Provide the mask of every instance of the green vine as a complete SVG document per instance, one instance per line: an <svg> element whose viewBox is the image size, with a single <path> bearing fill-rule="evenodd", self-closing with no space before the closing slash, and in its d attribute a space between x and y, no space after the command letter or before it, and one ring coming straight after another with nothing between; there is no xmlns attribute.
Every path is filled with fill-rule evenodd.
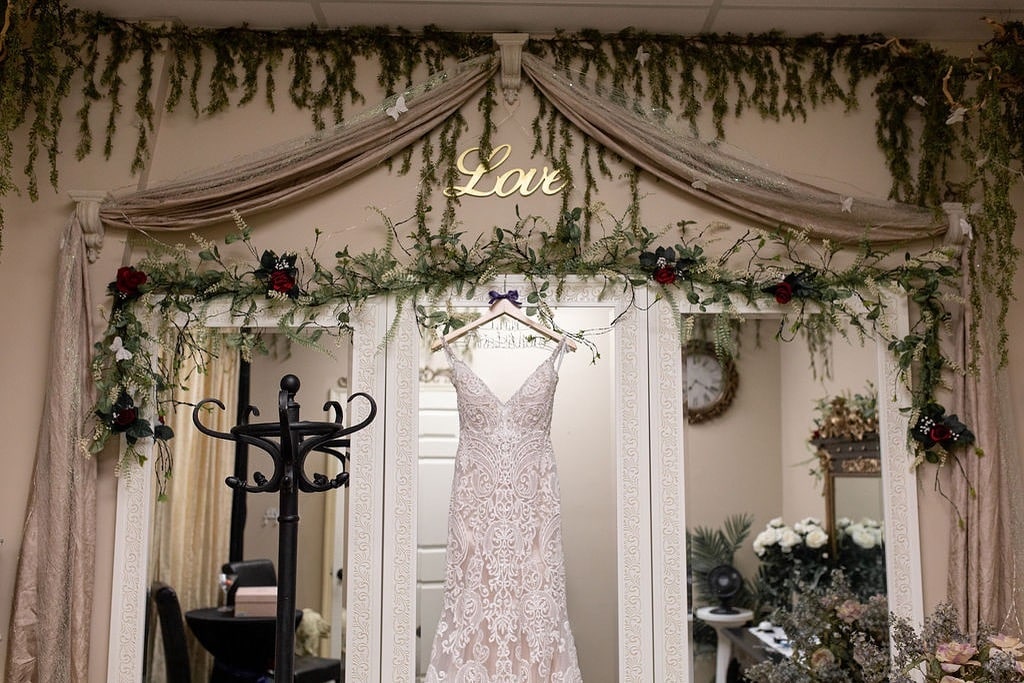
<svg viewBox="0 0 1024 683"><path fill-rule="evenodd" d="M89 449L97 453L115 433L128 436L127 464L142 456L135 443L146 438L168 440L170 431L147 416L172 410L171 391L196 367L202 366L207 349L203 323L213 308L228 308L241 331L253 328L257 317L276 316L282 329L301 342L316 346L323 335L349 328L352 312L371 297L390 294L402 305L412 301L420 324L443 332L466 322L430 304L452 292L470 297L500 274L521 274L531 283L526 311L552 325L551 310L569 276L629 289L650 285L669 301L685 300L697 311L718 310L715 336L730 348L737 300L757 305L774 300L783 316L777 334L784 340L804 331L814 335L849 328L860 334L878 334L896 356L902 380L911 389L912 403L906 407L916 430L922 419L941 420L944 413L934 400L943 369L953 368L937 343L946 315L942 307L957 283L949 252L937 250L891 264L893 255L864 244L853 263L840 265L840 249L829 243L813 243L803 234L774 235L751 230L714 255L704 250L720 225L699 230L682 220L672 236L632 224L627 216L613 220L600 238L585 239L580 228L582 209L575 208L553 223L531 215L467 243L458 232L425 233L418 224L410 235L400 235L401 225L381 214L389 237L384 247L357 254L342 248L330 262L315 255L316 243L303 255L256 250L246 222L236 216L239 229L226 242L242 242L248 252L242 260L225 258L218 245L200 239L197 262L190 247L152 242L150 254L134 267L122 267L109 288L113 301L105 337L96 343L92 368L100 399L93 411L98 421ZM907 292L921 304L922 315L913 323L910 334L899 338L882 325L886 288ZM951 446L971 444L966 427L959 423L958 442L922 441L914 430L907 436L922 461L940 462L960 456ZM229 342L249 353L261 347L258 332L238 332ZM680 327L684 342L693 329L692 323ZM566 331L586 345L585 332ZM663 239L679 240L673 247L656 246Z"/></svg>
<svg viewBox="0 0 1024 683"><path fill-rule="evenodd" d="M1006 323L1019 253L1013 242L1017 214L1008 197L1021 178L1024 153L1024 29L1021 24L989 21L994 35L969 58L956 57L924 43L877 35L787 37L780 34L678 36L626 30L612 35L589 31L530 39L526 49L582 76L604 93L642 111L678 119L695 133L703 111L708 110L716 137L725 138L727 119L753 112L766 120L804 120L812 109L827 105L858 108L857 89L866 78L875 79L876 137L892 177L891 197L933 208L945 200L977 205L967 267L974 283L971 370L981 350L976 329L985 298L997 297L998 359L1005 364L1007 351ZM490 36L425 29L422 33L379 28L255 30L244 27L215 29L131 23L69 8L59 0L6 0L0 36L0 198L19 191L13 172L15 132L25 143L24 188L30 198L38 198L37 168L47 165L50 185L57 188L63 105L74 84L81 88L76 156L80 159L93 152L92 107L106 106L103 153L109 159L122 121L130 112L136 134L131 170L136 173L148 164L156 105L171 111L187 103L196 116L212 116L262 97L272 109L279 95L274 73L285 64L291 76L286 89L293 106L309 112L314 129L344 121L350 108L390 97L416 81L419 69L434 73L455 61L495 50ZM569 123L542 99L533 126L536 152L551 158L577 195L563 194L560 222L582 198L581 234L590 235L600 182L611 177L605 149L579 137ZM416 219L424 232L431 193L448 186L455 174L456 149L468 126L458 115L422 143L425 176ZM481 97L480 157L487 158L494 129L495 87L493 81ZM154 105L154 55L165 50L170 67L167 99ZM357 88L357 73L362 63L376 64L378 93ZM445 232L455 228L458 199L448 196L440 222ZM629 175L636 224L640 199L636 171ZM412 151L403 156L400 172L410 172ZM133 94L125 93L126 82L138 82ZM126 70L137 70L138 79L126 80Z"/></svg>

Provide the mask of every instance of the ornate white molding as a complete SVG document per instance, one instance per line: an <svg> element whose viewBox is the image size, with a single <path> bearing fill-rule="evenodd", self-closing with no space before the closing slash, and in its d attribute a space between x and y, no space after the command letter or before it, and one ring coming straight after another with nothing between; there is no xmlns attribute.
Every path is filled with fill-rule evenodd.
<svg viewBox="0 0 1024 683"><path fill-rule="evenodd" d="M653 587L656 604L660 606L655 612L655 680L671 683L682 683L688 680L686 676L691 669L686 577L687 563L685 543L685 490L683 422L683 395L682 358L678 326L675 319L678 314L668 301L662 300L649 309L650 358L649 363L651 410L652 511L653 551Z"/></svg>
<svg viewBox="0 0 1024 683"><path fill-rule="evenodd" d="M514 105L518 100L522 77L521 66L522 47L529 38L529 33L494 33L493 39L499 48L501 63L501 80L505 101L510 105Z"/></svg>
<svg viewBox="0 0 1024 683"><path fill-rule="evenodd" d="M136 683L142 679L145 632L151 510L153 499L153 458L147 457L139 467L121 475L118 480L115 525L115 534L107 672L106 680L112 683ZM123 457L124 441L119 457Z"/></svg>
<svg viewBox="0 0 1024 683"><path fill-rule="evenodd" d="M88 261L93 264L98 257L103 245L105 230L100 217L100 204L109 196L106 191L71 190L68 193L72 200L76 202L76 215L84 235L84 239Z"/></svg>

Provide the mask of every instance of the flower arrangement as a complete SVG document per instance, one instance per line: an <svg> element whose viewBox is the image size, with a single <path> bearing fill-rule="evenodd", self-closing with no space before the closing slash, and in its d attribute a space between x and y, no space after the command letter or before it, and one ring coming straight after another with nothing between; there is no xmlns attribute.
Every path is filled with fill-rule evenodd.
<svg viewBox="0 0 1024 683"><path fill-rule="evenodd" d="M759 614L767 616L790 610L798 596L820 591L828 577L837 572L841 572L849 590L861 600L886 592L883 530L877 520L865 519L855 523L845 517L837 521L836 555L832 554L828 535L818 518L807 517L789 527L781 518L774 518L754 540L753 549L760 562L756 583Z"/></svg>
<svg viewBox="0 0 1024 683"><path fill-rule="evenodd" d="M150 356L144 347L149 337L130 305L148 291L148 277L145 271L129 266L118 268L115 278L107 287L112 298L111 311L106 338L94 345L93 375L100 389L98 399L93 411L97 423L88 450L93 453L98 452L112 434L124 435L126 445L126 457L138 461L143 457L136 445L142 440L152 438L158 446L158 458L168 458L166 442L173 437L173 430L164 423L164 415L158 414L155 425L145 416L132 393L163 387L163 379L152 367Z"/></svg>
<svg viewBox="0 0 1024 683"><path fill-rule="evenodd" d="M950 604L942 604L927 618L921 631L917 632L906 620L894 619L892 641L894 662L897 669L892 678L893 683L969 683L1021 683L1024 679L1024 645L1018 637L999 633L987 625L983 625L976 636L972 637L960 630L956 611Z"/></svg>
<svg viewBox="0 0 1024 683"><path fill-rule="evenodd" d="M816 404L813 430L811 436L812 442L819 439L844 438L863 440L865 435L878 432L877 395L873 385L869 383L866 393L856 393L852 395L848 392L829 398L820 399Z"/></svg>
<svg viewBox="0 0 1024 683"><path fill-rule="evenodd" d="M944 406L931 402L922 407L911 430L911 435L918 447L918 460L925 460L931 463L943 463L954 449L972 445L975 440L974 434L958 419L957 415L946 415Z"/></svg>
<svg viewBox="0 0 1024 683"><path fill-rule="evenodd" d="M843 517L836 520L836 553L835 564L845 575L852 591L862 600L866 600L875 595L885 594L887 589L884 544L884 533L881 525L878 521L867 518L854 522L848 518Z"/></svg>
<svg viewBox="0 0 1024 683"><path fill-rule="evenodd" d="M888 683L890 671L888 606L885 596L879 595L863 601L850 589L843 574L837 571L822 591L800 594L791 611L782 616L781 624L793 649L792 656L781 660L757 664L744 672L745 679L758 683Z"/></svg>
<svg viewBox="0 0 1024 683"><path fill-rule="evenodd" d="M796 594L814 590L830 569L828 535L818 519L811 517L805 518L791 527L780 517L771 520L763 531L756 536L753 542L753 549L760 562L757 577L755 582L758 601L758 613L764 615L791 609Z"/></svg>
<svg viewBox="0 0 1024 683"><path fill-rule="evenodd" d="M744 676L755 683L1024 683L1024 644L1018 637L1000 633L987 625L982 625L975 637L964 633L959 628L956 610L950 604L941 604L926 619L923 627L918 631L907 620L889 615L884 595L861 600L850 588L844 574L836 573L824 591L800 595L791 612L783 616L781 624L793 648L793 656L776 662L765 662L745 670Z"/></svg>

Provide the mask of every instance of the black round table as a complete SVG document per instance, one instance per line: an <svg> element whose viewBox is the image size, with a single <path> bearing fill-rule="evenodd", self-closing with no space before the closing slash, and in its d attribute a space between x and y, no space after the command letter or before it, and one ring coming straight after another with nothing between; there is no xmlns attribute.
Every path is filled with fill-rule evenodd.
<svg viewBox="0 0 1024 683"><path fill-rule="evenodd" d="M210 683L231 683L263 680L273 665L275 651L276 617L234 616L233 611L222 611L216 607L194 609L185 613L186 622L200 643L214 658L214 669ZM302 613L296 609L295 627L300 622Z"/></svg>

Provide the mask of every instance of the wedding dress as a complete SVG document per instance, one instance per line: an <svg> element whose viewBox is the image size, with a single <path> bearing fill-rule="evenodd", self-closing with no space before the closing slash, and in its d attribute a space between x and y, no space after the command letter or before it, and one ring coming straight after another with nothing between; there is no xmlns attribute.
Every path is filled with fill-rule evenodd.
<svg viewBox="0 0 1024 683"><path fill-rule="evenodd" d="M443 607L426 676L426 683L583 683L567 613L558 483L550 432L557 371L566 344L565 339L506 402L502 402L468 365L455 356L445 341L457 398L460 428L450 506Z"/></svg>

